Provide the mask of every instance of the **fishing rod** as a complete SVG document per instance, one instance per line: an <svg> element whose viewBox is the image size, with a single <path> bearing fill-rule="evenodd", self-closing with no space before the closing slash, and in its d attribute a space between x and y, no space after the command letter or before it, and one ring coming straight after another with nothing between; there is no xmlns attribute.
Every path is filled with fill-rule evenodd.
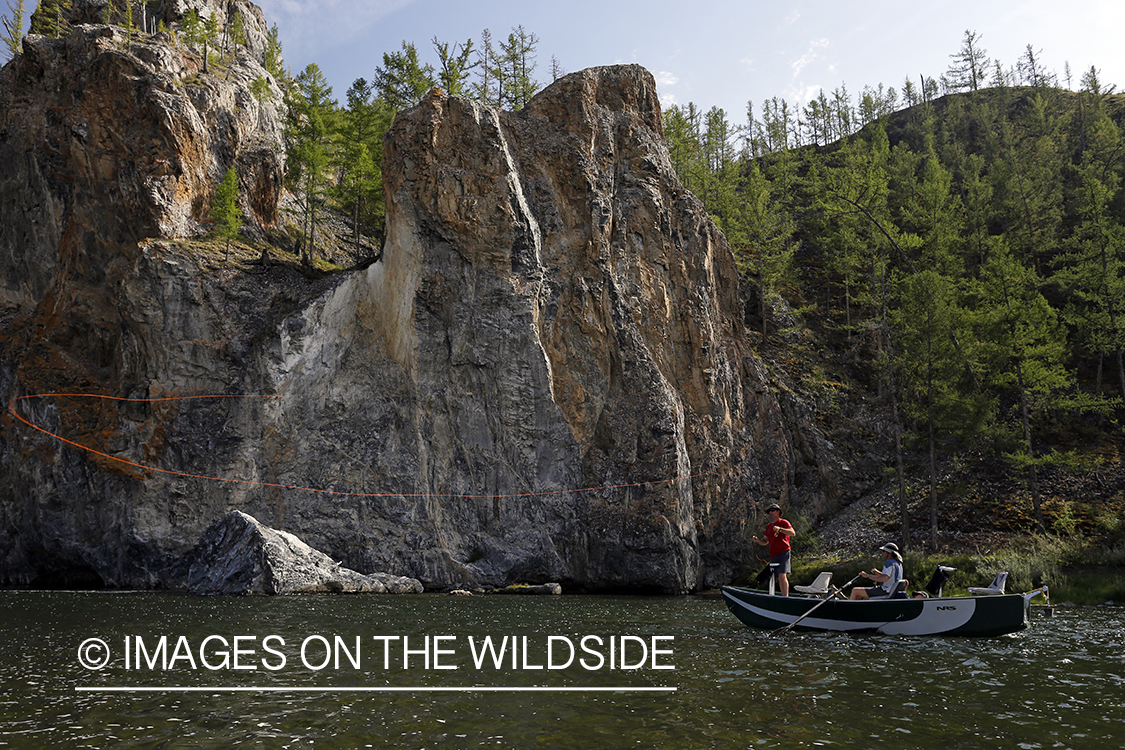
<svg viewBox="0 0 1125 750"><path fill-rule="evenodd" d="M754 580L756 585L760 586L768 579L776 576L775 569L771 563L771 558L767 552L763 558L762 550L768 548L755 542L751 545L754 549L754 556L757 562L765 565L757 575ZM763 516L754 529L753 537L761 536L765 539L765 532L769 522L768 513L762 512L756 501L754 501L755 511Z"/></svg>
<svg viewBox="0 0 1125 750"><path fill-rule="evenodd" d="M826 603L835 598L836 594L841 592L846 588L854 584L861 577L865 571L860 571L862 572L839 588L834 587L830 595L792 622L771 632L769 635L771 637L782 632L786 632L792 629L796 625Z"/></svg>

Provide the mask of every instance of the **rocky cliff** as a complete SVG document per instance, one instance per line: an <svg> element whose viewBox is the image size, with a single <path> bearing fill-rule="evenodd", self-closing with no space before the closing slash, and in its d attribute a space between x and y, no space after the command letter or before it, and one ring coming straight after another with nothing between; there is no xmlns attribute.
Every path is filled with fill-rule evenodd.
<svg viewBox="0 0 1125 750"><path fill-rule="evenodd" d="M265 24L260 9L247 2L213 3L224 24L237 14L247 32L247 43L235 46L228 59L204 76L202 54L177 40L172 31L127 34L121 26L85 23L101 16L105 0L75 0L68 34L61 39L32 35L25 37L22 53L6 66L0 80L3 119L0 128L0 210L5 218L0 229L0 303L25 306L40 302L57 279L56 264L69 266L62 271L97 286L109 269L145 237L182 237L203 233L214 186L231 164L238 166L248 226L251 230L276 221L283 166L278 108L283 94L260 62L264 53ZM189 2L163 2L172 29ZM260 76L268 85L268 94L259 99L251 93L251 84Z"/></svg>
<svg viewBox="0 0 1125 750"><path fill-rule="evenodd" d="M314 282L287 270L203 258L178 238L197 232L212 187L228 163L238 164L248 220L256 229L273 221L279 191L280 134L268 105L260 114L245 96L261 65L248 51L243 72L226 78L198 73L193 54L156 35L125 46L114 27L81 26L65 40L28 39L24 53L0 73L0 207L15 220L0 233L0 277L4 293L0 394L21 416L73 443L39 433L5 411L0 438L0 578L8 582L159 586L208 525L235 509L298 536L353 570L412 576L432 586L560 581L570 590L624 588L679 592L726 581L752 557L749 538L757 509L779 499L813 518L840 503L840 459L786 388L768 373L744 337L735 264L725 240L670 168L653 78L639 66L590 69L560 79L515 114L434 93L398 117L384 144L387 242L381 263ZM135 400L56 396L14 401L19 396L47 393L97 394Z"/></svg>

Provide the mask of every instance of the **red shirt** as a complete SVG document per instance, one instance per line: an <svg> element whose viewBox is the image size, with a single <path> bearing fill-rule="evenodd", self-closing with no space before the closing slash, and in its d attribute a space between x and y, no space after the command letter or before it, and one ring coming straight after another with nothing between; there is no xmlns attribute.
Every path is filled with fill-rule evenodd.
<svg viewBox="0 0 1125 750"><path fill-rule="evenodd" d="M765 535L769 543L768 551L771 558L781 553L791 549L791 545L790 536L776 531L775 527L793 529L792 525L786 519L780 518L775 522L771 522L766 526Z"/></svg>

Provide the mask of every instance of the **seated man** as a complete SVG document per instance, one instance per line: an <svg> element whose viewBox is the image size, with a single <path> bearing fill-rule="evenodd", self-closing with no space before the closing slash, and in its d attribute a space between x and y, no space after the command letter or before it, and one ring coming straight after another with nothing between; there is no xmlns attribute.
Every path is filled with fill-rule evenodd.
<svg viewBox="0 0 1125 750"><path fill-rule="evenodd" d="M895 589L899 581L903 576L902 557L896 545L892 543L888 543L879 549L884 552L885 562L881 572L873 568L870 573L864 571L859 574L880 584L878 586L865 588L857 587L853 588L850 596L850 600L864 600L889 596Z"/></svg>

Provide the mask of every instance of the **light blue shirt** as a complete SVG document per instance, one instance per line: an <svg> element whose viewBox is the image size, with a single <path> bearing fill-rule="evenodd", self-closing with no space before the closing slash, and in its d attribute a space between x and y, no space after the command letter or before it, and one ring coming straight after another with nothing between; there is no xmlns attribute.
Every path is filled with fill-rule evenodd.
<svg viewBox="0 0 1125 750"><path fill-rule="evenodd" d="M892 556L887 559L882 570L882 574L888 576L887 580L881 583L880 587L884 589L889 594L893 593L897 584L903 577L903 568L901 562Z"/></svg>

